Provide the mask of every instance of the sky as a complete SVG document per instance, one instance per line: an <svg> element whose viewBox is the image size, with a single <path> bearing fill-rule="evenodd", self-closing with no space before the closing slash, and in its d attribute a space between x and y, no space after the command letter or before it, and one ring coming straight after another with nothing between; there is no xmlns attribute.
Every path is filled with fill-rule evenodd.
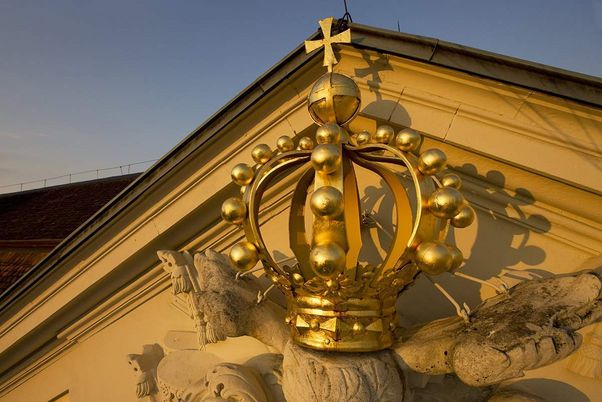
<svg viewBox="0 0 602 402"><path fill-rule="evenodd" d="M329 16L341 17L344 13L343 0L250 0L244 1L218 0L1 0L0 5L0 187L0 192L19 190L19 186L5 187L16 183L158 159L221 107L315 31L319 19ZM393 30L422 35L600 77L602 73L602 0L347 0L354 22ZM101 171L100 176L119 174L128 168ZM74 176L74 180L92 179L93 173ZM133 166L131 171L145 169L150 163ZM60 184L61 180L48 180L47 184ZM42 181L24 187L40 187Z"/></svg>

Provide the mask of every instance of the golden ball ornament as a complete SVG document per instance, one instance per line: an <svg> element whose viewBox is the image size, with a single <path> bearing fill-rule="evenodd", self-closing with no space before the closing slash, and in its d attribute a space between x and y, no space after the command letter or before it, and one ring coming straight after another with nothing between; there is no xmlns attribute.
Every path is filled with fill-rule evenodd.
<svg viewBox="0 0 602 402"><path fill-rule="evenodd" d="M389 144L391 141L394 135L394 130L391 126L387 125L380 125L382 126L378 126L376 131L374 135L374 141L378 143L385 144Z"/></svg>
<svg viewBox="0 0 602 402"><path fill-rule="evenodd" d="M359 110L361 101L360 91L357 85L351 78L341 74L335 73L327 73L316 81L309 93L308 100L308 109L312 118L319 126L328 123L335 123L339 125L344 125L352 120Z"/></svg>
<svg viewBox="0 0 602 402"><path fill-rule="evenodd" d="M245 186L251 183L253 179L254 175L254 171L251 167L244 163L239 163L232 169L231 173L231 177L234 183L240 186Z"/></svg>
<svg viewBox="0 0 602 402"><path fill-rule="evenodd" d="M320 322L317 320L319 319L313 318L315 319L311 319L309 324L312 331L318 331L320 328Z"/></svg>
<svg viewBox="0 0 602 402"><path fill-rule="evenodd" d="M361 145L369 143L371 139L371 136L369 132L367 131L363 131L357 134L356 141L358 145Z"/></svg>
<svg viewBox="0 0 602 402"><path fill-rule="evenodd" d="M305 281L303 276L300 274L295 272L295 273L292 274L292 280L294 284L298 286L302 285Z"/></svg>
<svg viewBox="0 0 602 402"><path fill-rule="evenodd" d="M452 265L452 253L447 245L437 242L424 242L419 245L416 250L415 262L422 271L431 275L437 275L450 270Z"/></svg>
<svg viewBox="0 0 602 402"><path fill-rule="evenodd" d="M233 224L242 224L247 214L247 208L245 204L242 199L236 197L232 197L224 201L222 205L221 214L222 218L226 221Z"/></svg>
<svg viewBox="0 0 602 402"><path fill-rule="evenodd" d="M341 164L342 158L341 152L338 145L331 144L321 144L316 146L312 152L311 159L314 169L318 172L325 174L330 174L337 170Z"/></svg>
<svg viewBox="0 0 602 402"><path fill-rule="evenodd" d="M293 139L290 137L285 135L278 138L277 143L277 148L282 152L286 152L294 150L295 147Z"/></svg>
<svg viewBox="0 0 602 402"><path fill-rule="evenodd" d="M461 251L459 248L453 245L448 245L451 254L452 260L450 268L450 271L454 271L458 269L462 264L464 259L463 255Z"/></svg>
<svg viewBox="0 0 602 402"><path fill-rule="evenodd" d="M464 203L464 198L460 192L457 189L449 187L443 187L434 191L430 196L428 200L428 208L432 214L440 218L448 219L452 218L458 214Z"/></svg>
<svg viewBox="0 0 602 402"><path fill-rule="evenodd" d="M298 148L301 150L309 150L313 149L314 145L314 144L313 140L309 137L302 137L299 141Z"/></svg>
<svg viewBox="0 0 602 402"><path fill-rule="evenodd" d="M445 154L441 150L437 149L429 149L422 153L419 158L418 164L418 168L421 173L425 175L433 175L441 171L446 165L447 159Z"/></svg>
<svg viewBox="0 0 602 402"><path fill-rule="evenodd" d="M343 213L343 194L337 189L331 186L324 186L317 189L312 195L310 201L310 205L313 212L316 216L326 218L335 218L339 216Z"/></svg>
<svg viewBox="0 0 602 402"><path fill-rule="evenodd" d="M270 147L266 144L259 144L253 148L252 153L252 157L255 162L259 164L264 164L268 162L272 157L273 153Z"/></svg>
<svg viewBox="0 0 602 402"><path fill-rule="evenodd" d="M229 255L232 263L238 270L242 272L247 271L251 269L256 265L259 260L259 255L257 249L255 245L247 241L244 241L234 245L231 249Z"/></svg>
<svg viewBox="0 0 602 402"><path fill-rule="evenodd" d="M403 151L410 152L417 150L420 144L421 140L421 135L415 131L409 128L401 130L396 136L395 141L397 148Z"/></svg>
<svg viewBox="0 0 602 402"><path fill-rule="evenodd" d="M441 179L441 184L443 185L441 186L454 188L459 190L461 187L462 183L460 178L458 175L451 173L447 173L449 174L445 174Z"/></svg>
<svg viewBox="0 0 602 402"><path fill-rule="evenodd" d="M333 242L315 246L311 249L309 257L310 264L314 272L319 276L323 278L329 278L337 274L343 270L346 258L346 255L343 249L336 243Z"/></svg>
<svg viewBox="0 0 602 402"><path fill-rule="evenodd" d="M317 129L316 134L316 142L319 144L336 144L340 142L342 138L345 134L342 127L334 123L327 123Z"/></svg>
<svg viewBox="0 0 602 402"><path fill-rule="evenodd" d="M451 219L450 223L455 227L460 228L464 228L470 225L474 222L475 218L475 213L474 209L470 206L465 204L461 208L459 212Z"/></svg>

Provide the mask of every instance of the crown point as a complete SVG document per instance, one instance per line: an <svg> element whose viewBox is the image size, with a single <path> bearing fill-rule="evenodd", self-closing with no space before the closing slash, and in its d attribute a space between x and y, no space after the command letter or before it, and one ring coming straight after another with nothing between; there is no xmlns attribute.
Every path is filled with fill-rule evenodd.
<svg viewBox="0 0 602 402"><path fill-rule="evenodd" d="M245 204L242 199L236 197L232 197L224 201L222 205L221 215L224 220L230 223L238 225L242 224L247 214L247 209Z"/></svg>
<svg viewBox="0 0 602 402"><path fill-rule="evenodd" d="M471 206L467 205L463 205L459 212L451 219L451 224L455 227L460 228L464 228L470 225L474 222L475 218L475 211Z"/></svg>
<svg viewBox="0 0 602 402"><path fill-rule="evenodd" d="M239 163L232 169L231 174L232 179L237 185L241 186L245 186L251 183L253 179L254 173L251 167L244 163Z"/></svg>
<svg viewBox="0 0 602 402"><path fill-rule="evenodd" d="M394 130L391 126L387 125L382 125L377 128L374 138L375 142L383 144L389 144L391 141L394 135Z"/></svg>
<svg viewBox="0 0 602 402"><path fill-rule="evenodd" d="M441 184L445 187L449 187L454 188L459 190L461 188L462 182L459 176L455 174L451 173L447 173L449 174L444 175L441 180Z"/></svg>
<svg viewBox="0 0 602 402"><path fill-rule="evenodd" d="M342 128L338 125L334 123L327 123L317 129L316 134L316 140L318 144L336 144L340 142L342 137L344 133Z"/></svg>
<svg viewBox="0 0 602 402"><path fill-rule="evenodd" d="M309 137L302 137L299 141L299 142L298 146L300 150L311 150L314 148L314 144L313 140Z"/></svg>
<svg viewBox="0 0 602 402"><path fill-rule="evenodd" d="M431 213L440 218L448 219L452 218L458 214L464 203L464 198L460 192L456 189L451 187L444 187L436 190L431 194L428 200L428 206Z"/></svg>
<svg viewBox="0 0 602 402"><path fill-rule="evenodd" d="M333 144L320 144L312 151L311 160L315 170L318 172L325 174L329 174L337 170L341 163L342 156L339 147Z"/></svg>
<svg viewBox="0 0 602 402"><path fill-rule="evenodd" d="M278 149L282 152L286 152L294 150L295 146L294 147L294 142L291 137L285 135L280 137L279 137L277 141L277 145Z"/></svg>
<svg viewBox="0 0 602 402"><path fill-rule="evenodd" d="M441 171L446 165L447 159L445 154L441 150L437 149L429 149L422 153L419 158L418 168L421 173L425 175L433 175Z"/></svg>
<svg viewBox="0 0 602 402"><path fill-rule="evenodd" d="M259 164L264 164L268 162L272 157L273 153L270 147L266 144L260 144L255 146L252 152L252 157L255 162Z"/></svg>
<svg viewBox="0 0 602 402"><path fill-rule="evenodd" d="M437 275L447 271L451 268L452 262L452 254L450 250L446 245L439 242L424 242L419 245L416 250L416 262L420 269L426 273L432 275Z"/></svg>
<svg viewBox="0 0 602 402"><path fill-rule="evenodd" d="M229 256L231 261L238 270L243 272L251 269L258 263L259 257L257 249L255 245L247 241L243 241L235 245L231 248Z"/></svg>
<svg viewBox="0 0 602 402"><path fill-rule="evenodd" d="M418 149L421 141L421 135L415 131L409 128L407 128L400 131L396 136L395 141L397 148L401 150L401 151L412 152Z"/></svg>

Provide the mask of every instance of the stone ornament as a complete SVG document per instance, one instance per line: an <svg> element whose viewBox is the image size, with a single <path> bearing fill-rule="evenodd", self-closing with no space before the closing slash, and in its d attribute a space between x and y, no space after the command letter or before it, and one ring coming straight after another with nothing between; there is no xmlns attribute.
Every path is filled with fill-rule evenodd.
<svg viewBox="0 0 602 402"><path fill-rule="evenodd" d="M193 283L198 283L200 291L196 294L199 317L218 330L220 337L205 338L208 343L219 342L227 337L249 335L274 348L278 354L260 355L241 365L224 362L204 351L198 343L178 343L180 349L170 353L161 360L156 371L163 401L210 401L225 400L248 401L404 401L504 401L508 400L541 401L539 397L511 389L498 389L497 384L523 375L525 371L551 364L566 357L578 348L581 340L578 329L600 321L602 317L602 287L601 272L593 271L566 276L524 281L504 293L487 300L472 311L468 322L456 316L428 323L419 327L399 330L393 347L381 351L339 354L313 350L298 346L291 341L281 320L286 308L270 297L258 303L252 289L264 287L263 279L250 275L238 275L225 256L208 250L194 255ZM188 261L186 254L171 251L177 261Z"/></svg>

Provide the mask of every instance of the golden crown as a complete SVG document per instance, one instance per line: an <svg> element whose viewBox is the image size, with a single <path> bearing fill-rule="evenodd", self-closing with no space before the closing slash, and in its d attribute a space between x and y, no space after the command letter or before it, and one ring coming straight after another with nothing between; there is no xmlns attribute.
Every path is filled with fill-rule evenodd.
<svg viewBox="0 0 602 402"><path fill-rule="evenodd" d="M446 155L438 149L429 149L417 155L422 136L409 128L396 133L389 125L381 125L372 133L367 132L351 133L346 127L360 110L360 89L350 77L331 71L336 59L331 49L325 52L325 63L330 71L316 81L308 97L309 114L318 125L314 138L302 137L296 142L288 136L279 137L276 151L266 144L256 145L251 154L257 165L237 164L232 171L232 180L241 187L242 198L229 198L222 205L222 216L226 221L243 227L247 240L233 246L230 252L231 261L240 271L249 272L260 260L268 278L285 293L288 302L286 323L291 327L293 339L301 345L320 350L353 351L373 351L388 347L393 343L397 317L395 306L398 295L422 272L433 275L456 270L464 259L459 249L443 242L449 226L466 227L474 221L474 212L458 190L461 184L458 175L447 174L437 178L446 165ZM358 167L377 174L387 186L394 201L392 220L395 229L385 255L378 264L359 262L362 245L362 227L370 217L362 212L356 173ZM289 222L290 247L296 259L294 264L284 265L277 262L266 246L259 226L259 208L263 194L276 179L300 169L301 175L292 195ZM351 41L348 30L330 39L331 19L319 21L325 37L320 43L327 47L334 42ZM311 237L306 235L305 214L307 202L313 214ZM314 42L306 42L308 50L317 49Z"/></svg>

